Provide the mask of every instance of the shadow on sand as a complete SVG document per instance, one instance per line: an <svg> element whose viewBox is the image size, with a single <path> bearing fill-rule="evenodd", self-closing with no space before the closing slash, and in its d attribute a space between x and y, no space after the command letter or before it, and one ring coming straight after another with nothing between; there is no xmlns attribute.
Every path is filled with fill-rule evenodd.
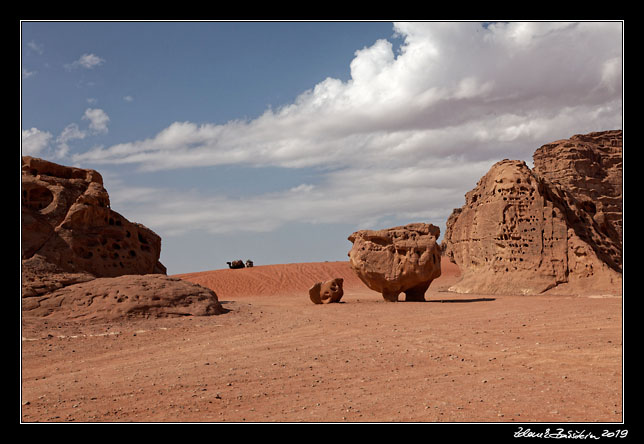
<svg viewBox="0 0 644 444"><path fill-rule="evenodd" d="M465 303L478 302L493 301L496 299L494 298L474 298L472 299L431 299L426 302L443 303Z"/></svg>

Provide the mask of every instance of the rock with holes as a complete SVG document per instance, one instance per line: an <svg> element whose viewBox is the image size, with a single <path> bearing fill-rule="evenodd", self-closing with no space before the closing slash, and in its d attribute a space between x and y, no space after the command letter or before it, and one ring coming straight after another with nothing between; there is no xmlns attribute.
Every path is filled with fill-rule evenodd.
<svg viewBox="0 0 644 444"><path fill-rule="evenodd" d="M538 294L556 287L570 291L584 287L600 291L612 291L621 281L620 265L615 260L619 246L609 237L605 236L584 203L567 190L534 173L524 162L506 159L495 164L486 175L481 178L475 188L466 194L466 202L463 207L455 210L447 221L444 245L445 254L460 267L463 279L450 290L466 293L515 294Z"/></svg>
<svg viewBox="0 0 644 444"><path fill-rule="evenodd" d="M103 186L101 175L96 171L64 166L32 157L22 157L22 311L24 317L44 317L52 321L114 320L118 318L199 315L211 315L225 312L213 291L202 286L166 276L166 268L159 262L161 238L143 225L131 222L110 208L109 196Z"/></svg>
<svg viewBox="0 0 644 444"><path fill-rule="evenodd" d="M48 283L41 289L53 288L58 275L78 275L82 281L84 275L99 277L111 277L129 274L167 273L160 261L161 238L151 230L140 224L131 222L110 208L109 196L104 187L101 175L96 171L59 165L42 159L24 156L22 160L22 244L23 276L28 277L23 284L23 290L29 292L42 292L35 287L30 287L31 267L40 267L36 277L43 278L43 273L50 276Z"/></svg>
<svg viewBox="0 0 644 444"><path fill-rule="evenodd" d="M23 157L22 178L22 256L24 260L37 253L66 270L88 272L98 277L118 276L125 274L144 274L165 271L159 262L161 239L156 233L142 225L131 222L110 208L109 196L104 187L101 175L97 171L62 166L37 158Z"/></svg>
<svg viewBox="0 0 644 444"><path fill-rule="evenodd" d="M440 252L437 242L441 230L434 225L423 223L413 223L408 225L379 230L360 230L350 235L348 239L352 242L353 246L349 253L350 265L359 278L371 289L382 294L386 301L397 301L400 293L404 291L407 301L425 301L424 296L432 281L441 275Z"/></svg>
<svg viewBox="0 0 644 444"><path fill-rule="evenodd" d="M110 278L98 278L66 286L45 294L22 298L22 312L24 317L45 317L51 322L72 320L79 321L110 321L118 319L150 317L204 316L225 313L215 293L211 290L196 284L159 274L129 275Z"/></svg>
<svg viewBox="0 0 644 444"><path fill-rule="evenodd" d="M568 190L575 198L581 202L597 223L602 234L611 238L613 242L620 246L619 256L615 258L615 262L621 262L622 220L622 130L606 131L575 135L569 139L565 139L546 144L537 149L533 155L534 173Z"/></svg>
<svg viewBox="0 0 644 444"><path fill-rule="evenodd" d="M335 278L324 282L318 282L309 289L309 296L312 302L316 304L333 303L341 302L340 301L344 293L343 290L343 278Z"/></svg>

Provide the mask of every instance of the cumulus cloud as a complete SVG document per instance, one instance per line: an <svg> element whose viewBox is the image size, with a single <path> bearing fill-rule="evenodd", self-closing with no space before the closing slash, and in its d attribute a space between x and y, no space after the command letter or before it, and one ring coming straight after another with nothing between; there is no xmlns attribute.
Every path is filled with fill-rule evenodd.
<svg viewBox="0 0 644 444"><path fill-rule="evenodd" d="M302 94L291 104L277 110L270 109L257 119L219 124L197 124L190 122L176 122L149 139L115 145L79 155L76 160L111 163L139 163L150 169L162 169L227 164L271 165L291 167L348 163L362 157L377 163L401 151L417 158L444 152L445 141L434 137L436 133L451 133L451 140L459 139L460 147L452 147L460 154L470 155L475 137L462 133L464 129L477 127L504 140L510 138L535 141L542 134L531 122L537 120L555 123L564 110L579 113L578 123L592 108L621 101L621 23L516 23L492 24L486 28L478 23L413 23L396 23L394 31L405 40L396 56L390 42L382 40L357 51L351 65L351 79L346 82L328 78Z"/></svg>
<svg viewBox="0 0 644 444"><path fill-rule="evenodd" d="M75 122L66 126L56 140L57 142L57 148L56 157L61 158L65 157L68 153L70 149L68 142L75 140L80 140L84 139L87 135L86 131L81 130Z"/></svg>
<svg viewBox="0 0 644 444"><path fill-rule="evenodd" d="M48 132L42 131L36 128L30 128L32 129L22 130L22 155L39 156L49 145L49 143L52 138L52 134Z"/></svg>
<svg viewBox="0 0 644 444"><path fill-rule="evenodd" d="M36 155L44 157L52 157L60 159L65 158L70 153L70 143L77 140L82 140L89 136L108 133L107 125L109 121L109 117L103 110L88 108L80 119L89 121L88 129L81 129L77 123L72 123L66 126L57 137L54 138L51 133L34 128L26 130L22 130L22 151L23 155ZM55 146L51 146L51 141L55 142Z"/></svg>
<svg viewBox="0 0 644 444"><path fill-rule="evenodd" d="M213 232L246 220L246 229L268 229L292 219L310 222L344 220L382 220L385 214L429 217L437 211L446 217L452 207L462 205L463 193L472 188L493 162L505 158L528 159L541 144L578 133L621 127L622 101L622 24L618 22L494 23L486 26L472 22L460 23L416 22L394 24L395 34L404 40L397 53L385 38L357 51L350 65L351 78L346 82L329 77L298 96L293 103L275 110L269 109L257 119L215 123L176 122L148 139L95 148L75 156L74 161L98 164L138 164L144 171L219 165L272 166L287 168L318 168L324 172L323 183L236 201L224 197L184 196L178 201L155 207L157 223L169 229L187 223Z"/></svg>
<svg viewBox="0 0 644 444"><path fill-rule="evenodd" d="M82 117L83 120L89 120L89 128L94 131L98 133L104 133L108 132L107 125L110 120L109 116L101 109L87 108Z"/></svg>
<svg viewBox="0 0 644 444"><path fill-rule="evenodd" d="M102 64L106 61L95 54L90 53L88 54L83 54L79 59L75 61L70 64L65 65L67 69L71 70L79 67L87 69L92 69Z"/></svg>

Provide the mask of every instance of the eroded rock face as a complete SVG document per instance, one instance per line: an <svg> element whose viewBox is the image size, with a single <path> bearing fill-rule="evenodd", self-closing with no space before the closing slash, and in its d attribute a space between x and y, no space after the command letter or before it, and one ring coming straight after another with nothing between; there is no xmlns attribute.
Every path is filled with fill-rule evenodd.
<svg viewBox="0 0 644 444"><path fill-rule="evenodd" d="M223 311L214 292L203 287L167 277L165 268L159 261L162 238L143 225L131 222L110 208L109 196L104 188L101 175L97 171L63 166L41 159L24 156L22 160L22 299L24 316L44 316L61 319L108 319L138 315L153 316L218 314Z"/></svg>
<svg viewBox="0 0 644 444"><path fill-rule="evenodd" d="M54 320L64 319L109 321L120 318L137 317L166 317L191 315L200 316L219 314L225 312L215 293L211 290L196 284L159 274L128 275L111 278L98 278L88 281L66 286L52 292L36 297L22 298L23 314L27 316L47 317Z"/></svg>
<svg viewBox="0 0 644 444"><path fill-rule="evenodd" d="M343 290L343 278L336 278L323 282L318 282L309 289L309 295L312 302L316 304L331 303L336 303L340 301L344 293Z"/></svg>
<svg viewBox="0 0 644 444"><path fill-rule="evenodd" d="M445 253L462 271L463 279L450 290L467 293L518 294L537 294L566 283L592 283L597 286L615 287L615 282L621 280L620 265L616 260L619 248L610 238L603 235L592 214L587 211L585 203L576 199L569 191L534 174L523 161L503 160L495 164L474 189L466 194L466 203L462 208L454 210L447 222L445 238Z"/></svg>
<svg viewBox="0 0 644 444"><path fill-rule="evenodd" d="M422 223L416 223L407 225L380 230L360 230L350 235L348 239L352 242L353 246L349 253L351 267L362 281L372 290L382 293L386 301L397 301L401 291L406 294L406 301L425 301L424 295L432 281L440 276L440 250L436 241L440 234L440 229L434 225Z"/></svg>
<svg viewBox="0 0 644 444"><path fill-rule="evenodd" d="M620 257L615 260L621 263L622 224L622 130L613 130L579 135L547 144L536 150L533 156L534 164L534 171L537 175L563 187L582 203L597 223L602 234L609 237L620 246Z"/></svg>
<svg viewBox="0 0 644 444"><path fill-rule="evenodd" d="M110 208L109 196L104 187L101 175L95 171L63 166L40 159L24 156L22 171L22 259L29 259L36 253L66 272L86 272L98 277L109 277L131 274L166 273L165 268L159 261L161 246L161 238L151 230L140 224L131 222Z"/></svg>

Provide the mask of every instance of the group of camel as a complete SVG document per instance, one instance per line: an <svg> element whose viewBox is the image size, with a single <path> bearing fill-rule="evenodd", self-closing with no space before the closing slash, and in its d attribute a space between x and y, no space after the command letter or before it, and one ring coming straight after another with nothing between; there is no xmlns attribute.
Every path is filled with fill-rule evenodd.
<svg viewBox="0 0 644 444"><path fill-rule="evenodd" d="M244 268L249 267L247 268L253 267L253 263L254 262L249 259L245 263L241 260L235 260L231 262L226 262L228 265L230 269L237 269Z"/></svg>

